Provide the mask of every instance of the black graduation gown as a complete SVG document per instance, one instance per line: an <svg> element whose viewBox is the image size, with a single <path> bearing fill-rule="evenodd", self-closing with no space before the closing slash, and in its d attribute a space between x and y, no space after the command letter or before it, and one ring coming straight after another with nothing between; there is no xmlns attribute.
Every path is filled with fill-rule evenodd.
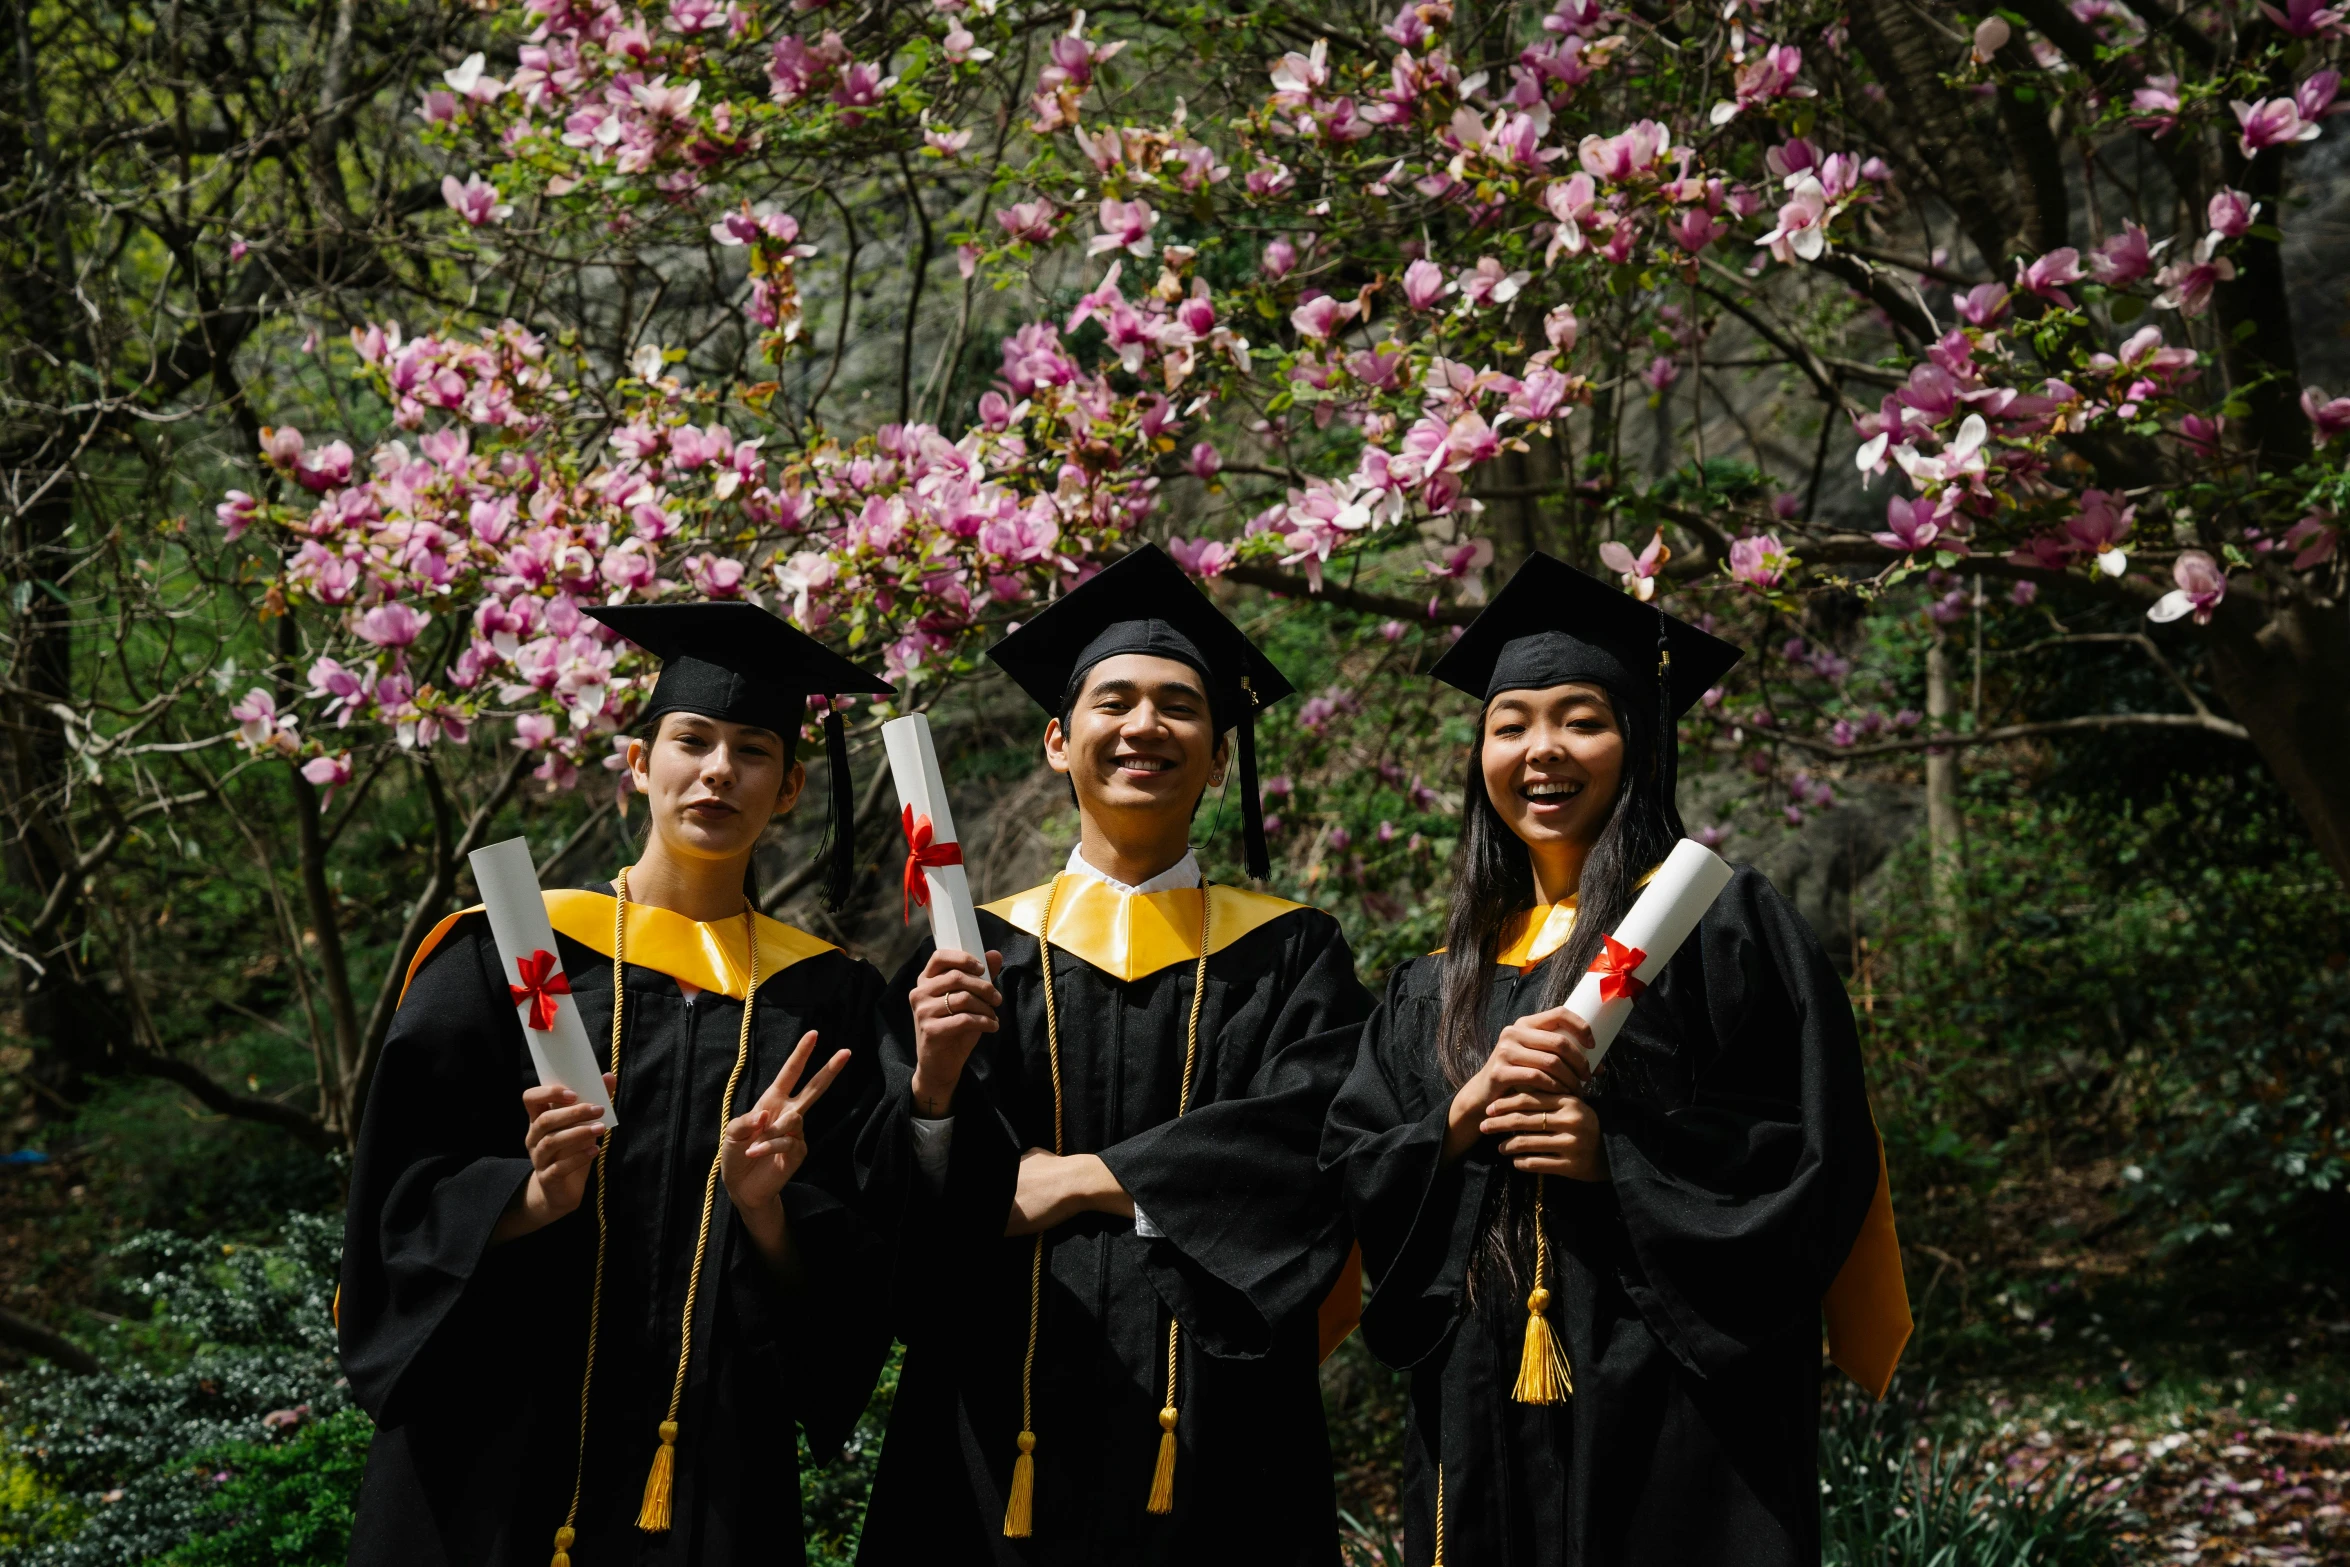
<svg viewBox="0 0 2350 1567"><path fill-rule="evenodd" d="M915 1168L910 1123L914 1036L908 994L932 948L926 943L886 992L883 1100L859 1147L868 1185L899 1239L898 1325L908 1348L863 1535L860 1562L876 1567L910 1564L1337 1563L1333 1471L1318 1382L1317 1312L1350 1252L1335 1182L1316 1167L1321 1123L1352 1062L1368 1003L1338 924L1319 910L1216 887L1218 921L1262 920L1227 943L1212 933L1191 1110L1176 1118L1197 955L1198 892L1122 895L1086 877L1061 876L1064 898L1084 889L1100 910L1132 896L1140 925L1172 910L1152 956L1121 940L1113 957L1073 933L1054 950L1067 1153L1097 1152L1164 1238L1142 1239L1129 1219L1088 1213L1047 1233L1034 1378L1035 1482L1032 1537L1010 1540L1001 1533L1019 1431L1034 1239L1003 1236L1023 1150L1054 1147L1054 1111L1038 939L1003 914L1041 928L1043 889L981 910L986 940L1004 955L1002 1030L980 1041L957 1092L951 1161L937 1193ZM1147 1514L1164 1400L1169 1311L1182 1322L1173 1513ZM1124 981L1066 946L1136 968L1165 962Z"/></svg>
<svg viewBox="0 0 2350 1567"><path fill-rule="evenodd" d="M742 1004L710 988L689 1002L670 974L629 963L618 1119L606 1172L609 1237L574 1567L715 1567L801 1561L795 1426L819 1456L837 1453L865 1403L889 1343L865 1287L876 1276L870 1235L848 1198L853 1137L876 1092L871 1020L880 978L871 966L826 947L761 980L752 1051L730 1113L742 1114L769 1085L805 1029L820 1030L818 1062L845 1045L857 1056L816 1107L809 1157L783 1195L809 1285L788 1296L764 1268L721 1185L716 1196L680 1429L672 1530L656 1535L633 1527L677 1366L681 1317L727 1079L736 1058ZM339 1315L341 1349L356 1401L378 1422L359 1499L351 1561L371 1567L546 1567L573 1488L596 1234L593 1179L579 1210L529 1236L491 1248L491 1229L528 1176L521 1093L537 1081L484 915L462 915L416 971L391 1029L365 1115L351 1182ZM612 964L608 955L559 932L560 957L599 1060L609 1070ZM823 944L768 921L811 952ZM720 933L739 956L739 922Z"/></svg>
<svg viewBox="0 0 2350 1567"><path fill-rule="evenodd" d="M1880 1168L1849 1000L1809 928L1759 873L1744 867L1634 1009L1593 1092L1612 1173L1607 1183L1547 1181L1553 1325L1570 1360L1575 1396L1550 1407L1512 1401L1527 1317L1524 1290L1468 1286L1490 1199L1513 1174L1489 1138L1449 1168L1440 1157L1451 1090L1434 1056L1441 1005L1440 958L1418 959L1395 970L1330 1120L1325 1159L1340 1168L1371 1287L1362 1324L1371 1351L1411 1376L1404 1482L1407 1562L1432 1561L1441 1463L1445 1560L1459 1567L1771 1567L1819 1561L1818 1424L1822 1296L1851 1249L1875 1194ZM1546 972L1497 969L1487 1037L1540 1004Z"/></svg>

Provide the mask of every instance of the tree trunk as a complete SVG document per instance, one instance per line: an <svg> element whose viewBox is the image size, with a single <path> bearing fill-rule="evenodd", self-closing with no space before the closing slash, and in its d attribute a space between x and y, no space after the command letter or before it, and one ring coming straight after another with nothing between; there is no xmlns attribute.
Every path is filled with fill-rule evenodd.
<svg viewBox="0 0 2350 1567"><path fill-rule="evenodd" d="M2208 638L2215 687L2297 808L2319 849L2344 883L2350 883L2350 631L2341 602L2282 597L2264 616L2260 605L2231 598L2222 607Z"/></svg>
<svg viewBox="0 0 2350 1567"><path fill-rule="evenodd" d="M1932 914L1937 932L1949 943L1953 956L1963 960L1971 955L1971 937L1964 910L1964 852L1963 823L1958 796L1958 750L1954 747L1929 749L1925 760ZM1956 709L1947 634L1937 625L1927 653L1927 718L1930 731L1945 732L1952 728Z"/></svg>

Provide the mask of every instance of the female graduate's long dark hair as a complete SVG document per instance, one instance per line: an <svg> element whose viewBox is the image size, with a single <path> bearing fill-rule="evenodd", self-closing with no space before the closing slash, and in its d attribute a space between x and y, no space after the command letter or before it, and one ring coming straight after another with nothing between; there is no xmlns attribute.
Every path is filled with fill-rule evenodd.
<svg viewBox="0 0 2350 1567"><path fill-rule="evenodd" d="M1466 771L1460 839L1454 857L1446 929L1438 1060L1456 1091L1482 1067L1497 1040L1485 1025L1501 938L1512 917L1534 905L1536 891L1530 851L1499 814L1489 795L1481 762L1485 716L1482 711ZM1640 878L1660 862L1684 833L1672 792L1676 769L1658 741L1664 723L1658 705L1605 692L1624 742L1624 763L1615 799L1580 873L1575 927L1569 941L1547 961L1537 1011L1561 1005L1635 899ZM1471 1268L1471 1289L1497 1284L1509 1295L1524 1295L1533 1253L1533 1178L1512 1170L1493 1200L1479 1252Z"/></svg>

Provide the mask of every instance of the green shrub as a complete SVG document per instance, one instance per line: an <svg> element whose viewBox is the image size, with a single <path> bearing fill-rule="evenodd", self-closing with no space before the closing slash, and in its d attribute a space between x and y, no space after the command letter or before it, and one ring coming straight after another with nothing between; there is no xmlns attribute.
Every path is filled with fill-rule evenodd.
<svg viewBox="0 0 2350 1567"><path fill-rule="evenodd" d="M215 1488L202 1505L199 1535L161 1560L165 1567L341 1567L349 1552L353 1511L373 1426L361 1411L348 1409L319 1421L305 1422L280 1442L237 1442L198 1457L191 1466Z"/></svg>

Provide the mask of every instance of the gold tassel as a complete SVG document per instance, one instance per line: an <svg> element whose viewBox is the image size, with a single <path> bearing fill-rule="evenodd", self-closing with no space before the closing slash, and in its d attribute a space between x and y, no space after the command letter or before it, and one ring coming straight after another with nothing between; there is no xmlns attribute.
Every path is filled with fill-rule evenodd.
<svg viewBox="0 0 2350 1567"><path fill-rule="evenodd" d="M1533 1404L1556 1404L1571 1396L1573 1388L1565 1357L1559 1349L1546 1315L1551 1298L1548 1289L1538 1285L1528 1297L1529 1316L1525 1332L1521 1364L1512 1395L1517 1402Z"/></svg>
<svg viewBox="0 0 2350 1567"><path fill-rule="evenodd" d="M1032 1532L1034 1473L1033 1452L1036 1440L1033 1432L1024 1430L1018 1435L1019 1455L1015 1462L1003 1528L1004 1536L1010 1538L1029 1538Z"/></svg>
<svg viewBox="0 0 2350 1567"><path fill-rule="evenodd" d="M1163 1432L1158 1451L1153 1481L1146 1508L1150 1514L1165 1515L1172 1512L1174 1470L1176 1465L1178 1410L1171 1404L1161 1409L1158 1418Z"/></svg>
<svg viewBox="0 0 2350 1567"><path fill-rule="evenodd" d="M644 1532L667 1532L671 1527L672 1495L674 1482L675 1448L679 1425L673 1420L664 1420L659 1427L660 1441L646 1484L642 1504L636 1526Z"/></svg>
<svg viewBox="0 0 2350 1567"><path fill-rule="evenodd" d="M570 1525L564 1525L556 1531L555 1548L550 1567L571 1567L571 1559L568 1551L575 1539L575 1531Z"/></svg>

